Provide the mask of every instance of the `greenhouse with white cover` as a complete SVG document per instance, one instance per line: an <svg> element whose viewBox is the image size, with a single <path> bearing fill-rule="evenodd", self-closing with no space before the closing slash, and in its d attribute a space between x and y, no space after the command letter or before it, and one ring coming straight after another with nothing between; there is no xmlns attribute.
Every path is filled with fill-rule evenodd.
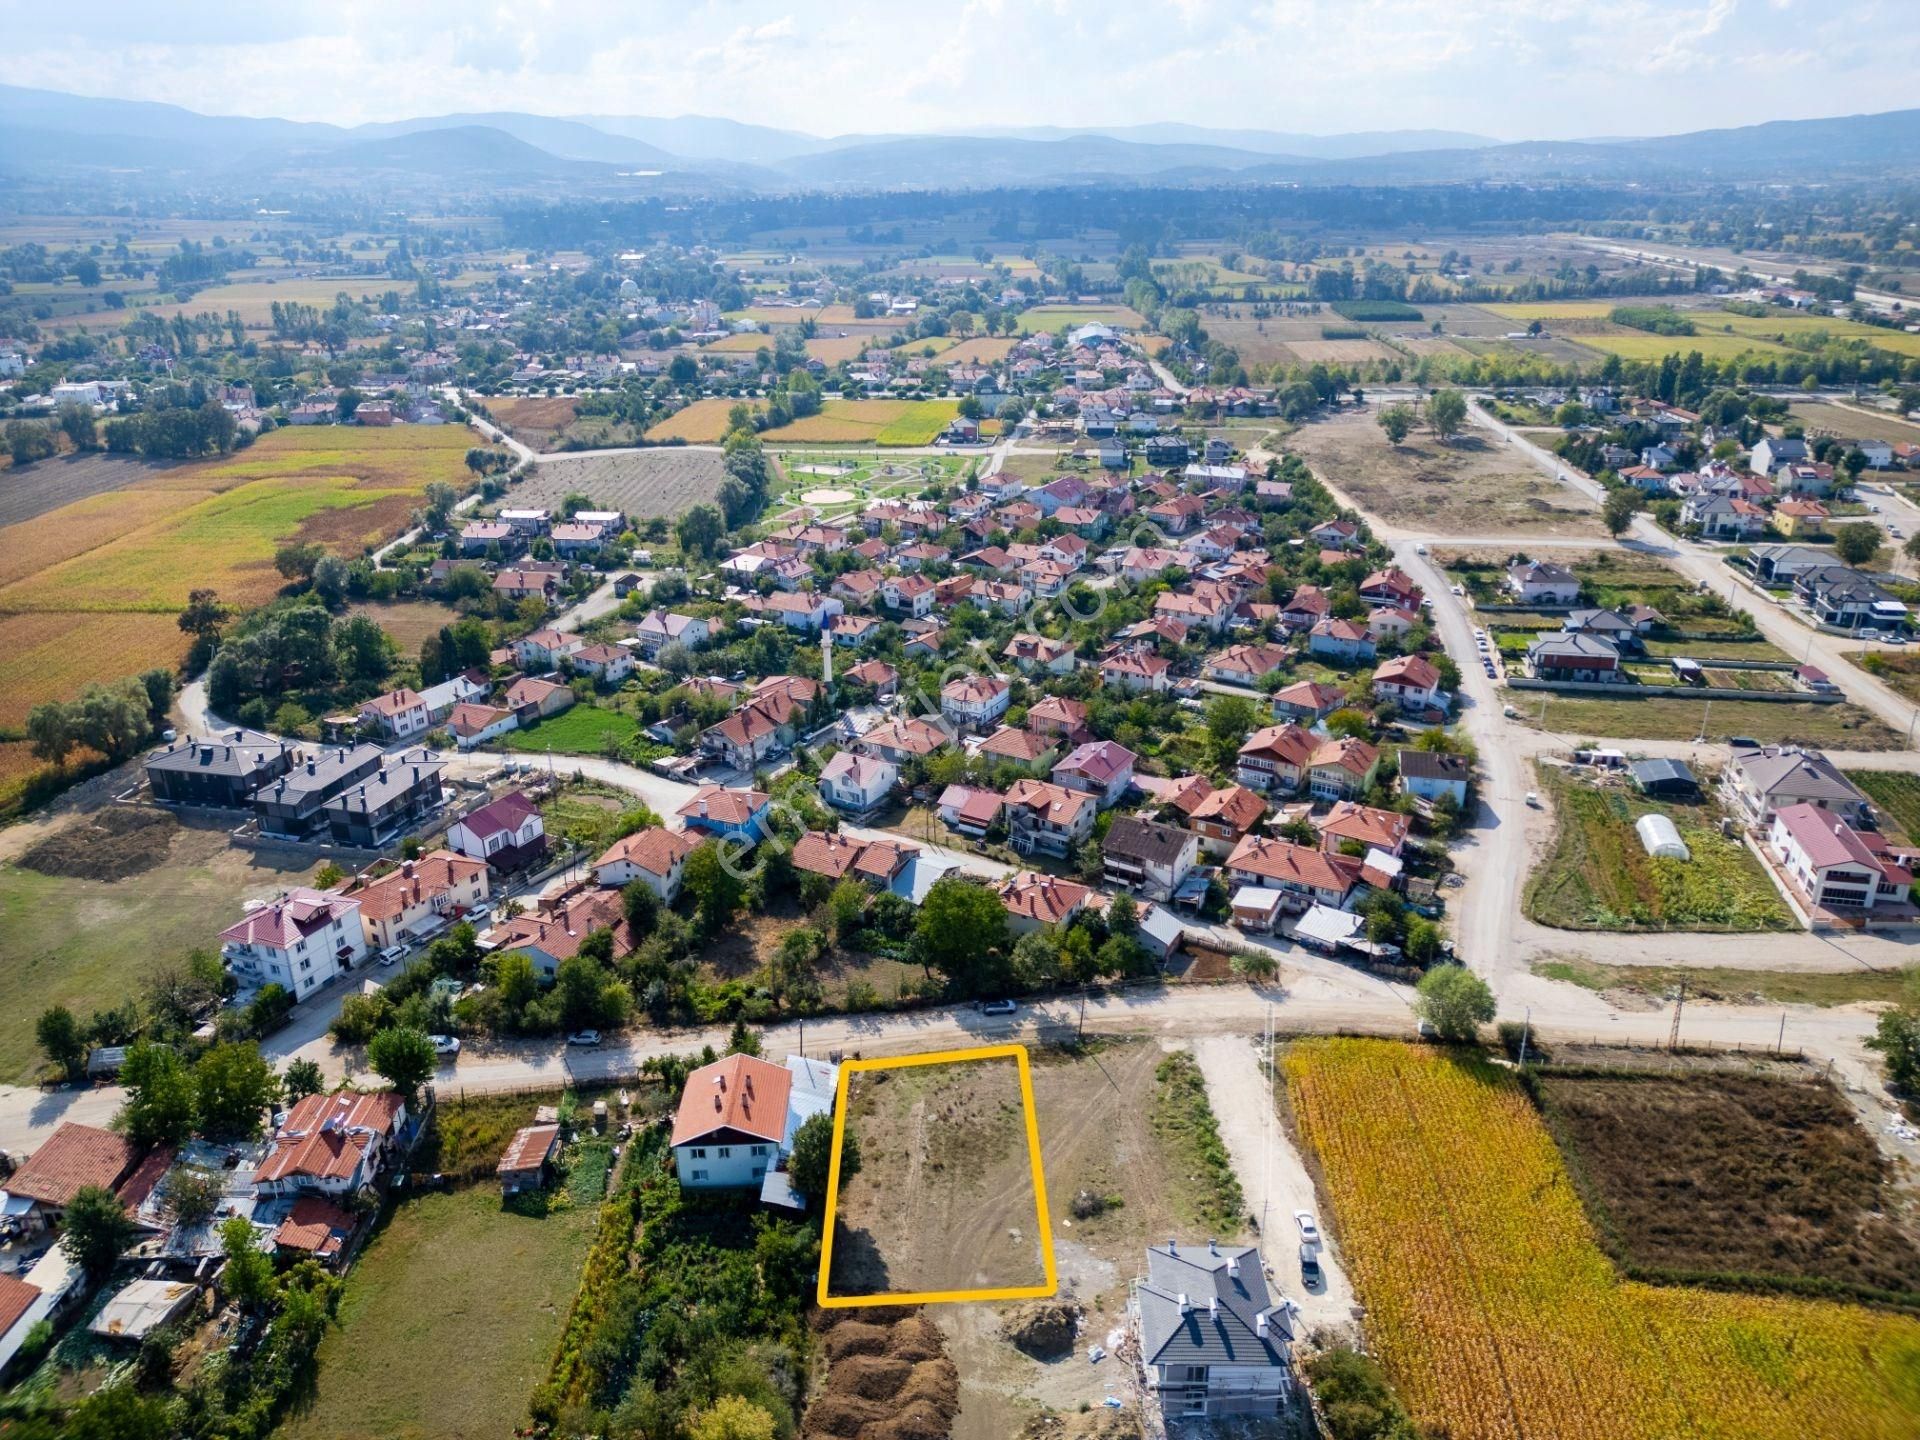
<svg viewBox="0 0 1920 1440"><path fill-rule="evenodd" d="M1671 819L1661 814L1649 813L1636 822L1636 831L1647 855L1657 858L1668 858L1685 861L1690 859L1690 852Z"/></svg>

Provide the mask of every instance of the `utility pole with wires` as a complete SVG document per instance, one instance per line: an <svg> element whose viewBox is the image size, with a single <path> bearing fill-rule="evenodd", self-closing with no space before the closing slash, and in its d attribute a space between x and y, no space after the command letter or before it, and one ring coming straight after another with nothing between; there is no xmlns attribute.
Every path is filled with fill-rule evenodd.
<svg viewBox="0 0 1920 1440"><path fill-rule="evenodd" d="M1263 1107L1266 1117L1266 1150L1262 1180L1262 1207L1260 1231L1263 1236L1267 1233L1271 1198L1274 1139L1277 1110L1271 1093L1275 1082L1274 1068L1274 1019L1272 1002L1268 1001L1266 1009L1266 1031L1264 1059L1265 1083L1269 1091Z"/></svg>
<svg viewBox="0 0 1920 1440"><path fill-rule="evenodd" d="M1669 1053L1677 1051L1682 1013L1686 992L1686 983L1682 980L1675 993L1675 1002L1669 1037Z"/></svg>

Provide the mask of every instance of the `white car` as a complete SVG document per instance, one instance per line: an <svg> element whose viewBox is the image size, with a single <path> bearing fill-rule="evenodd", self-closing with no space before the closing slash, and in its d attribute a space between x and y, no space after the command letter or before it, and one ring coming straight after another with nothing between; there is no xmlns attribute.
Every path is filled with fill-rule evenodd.
<svg viewBox="0 0 1920 1440"><path fill-rule="evenodd" d="M597 1048L601 1042L600 1032L596 1029L586 1029L568 1035L566 1041L567 1045L588 1048Z"/></svg>
<svg viewBox="0 0 1920 1440"><path fill-rule="evenodd" d="M379 963L384 966L391 966L404 957L407 952L405 945L392 945L380 951L378 957Z"/></svg>
<svg viewBox="0 0 1920 1440"><path fill-rule="evenodd" d="M1294 1217L1299 1229L1302 1241L1307 1244L1318 1244L1321 1238L1314 1215L1303 1210L1294 1212Z"/></svg>
<svg viewBox="0 0 1920 1440"><path fill-rule="evenodd" d="M1018 1006L1012 998L979 1002L979 1013L990 1015L1010 1015L1016 1013Z"/></svg>
<svg viewBox="0 0 1920 1440"><path fill-rule="evenodd" d="M1452 584L1450 587L1450 593L1455 596L1463 596L1465 592L1463 586L1459 584Z"/></svg>
<svg viewBox="0 0 1920 1440"><path fill-rule="evenodd" d="M457 1037L436 1034L428 1037L437 1055L445 1056L457 1056L461 1047L461 1042Z"/></svg>

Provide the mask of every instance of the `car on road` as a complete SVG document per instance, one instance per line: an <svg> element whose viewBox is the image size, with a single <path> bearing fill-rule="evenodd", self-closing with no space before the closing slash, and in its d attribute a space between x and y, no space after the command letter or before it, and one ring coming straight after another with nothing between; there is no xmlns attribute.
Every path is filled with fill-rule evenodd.
<svg viewBox="0 0 1920 1440"><path fill-rule="evenodd" d="M457 1056L461 1048L461 1042L457 1037L441 1034L435 1034L428 1037L436 1053L441 1056Z"/></svg>
<svg viewBox="0 0 1920 1440"><path fill-rule="evenodd" d="M177 731L172 726L161 730L161 739L165 742L171 743L177 739Z"/></svg>
<svg viewBox="0 0 1920 1440"><path fill-rule="evenodd" d="M1459 584L1454 584L1450 586L1450 593L1455 596L1462 596L1465 594L1463 586Z"/></svg>
<svg viewBox="0 0 1920 1440"><path fill-rule="evenodd" d="M1293 1213L1303 1242L1307 1244L1318 1244L1321 1238L1314 1215L1307 1211L1301 1210Z"/></svg>
<svg viewBox="0 0 1920 1440"><path fill-rule="evenodd" d="M380 951L378 957L379 963L384 966L393 965L406 955L408 949L403 945L392 945Z"/></svg>
<svg viewBox="0 0 1920 1440"><path fill-rule="evenodd" d="M1323 1276L1315 1246L1303 1243L1300 1247L1300 1270L1303 1283L1310 1288L1321 1283Z"/></svg>
<svg viewBox="0 0 1920 1440"><path fill-rule="evenodd" d="M1012 998L979 1002L979 1012L988 1015L1010 1015L1016 1013L1018 1006Z"/></svg>
<svg viewBox="0 0 1920 1440"><path fill-rule="evenodd" d="M571 1033L565 1038L568 1046L588 1048L597 1048L601 1043L601 1035L597 1029L586 1029Z"/></svg>

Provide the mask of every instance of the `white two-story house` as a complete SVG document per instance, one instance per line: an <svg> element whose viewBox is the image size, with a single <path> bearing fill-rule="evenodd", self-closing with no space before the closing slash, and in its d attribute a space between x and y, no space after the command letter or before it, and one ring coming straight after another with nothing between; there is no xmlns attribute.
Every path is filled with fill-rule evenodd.
<svg viewBox="0 0 1920 1440"><path fill-rule="evenodd" d="M299 886L272 901L249 910L241 921L220 932L223 959L245 988L257 988L277 982L298 999L306 997L360 960L367 949L358 900Z"/></svg>

